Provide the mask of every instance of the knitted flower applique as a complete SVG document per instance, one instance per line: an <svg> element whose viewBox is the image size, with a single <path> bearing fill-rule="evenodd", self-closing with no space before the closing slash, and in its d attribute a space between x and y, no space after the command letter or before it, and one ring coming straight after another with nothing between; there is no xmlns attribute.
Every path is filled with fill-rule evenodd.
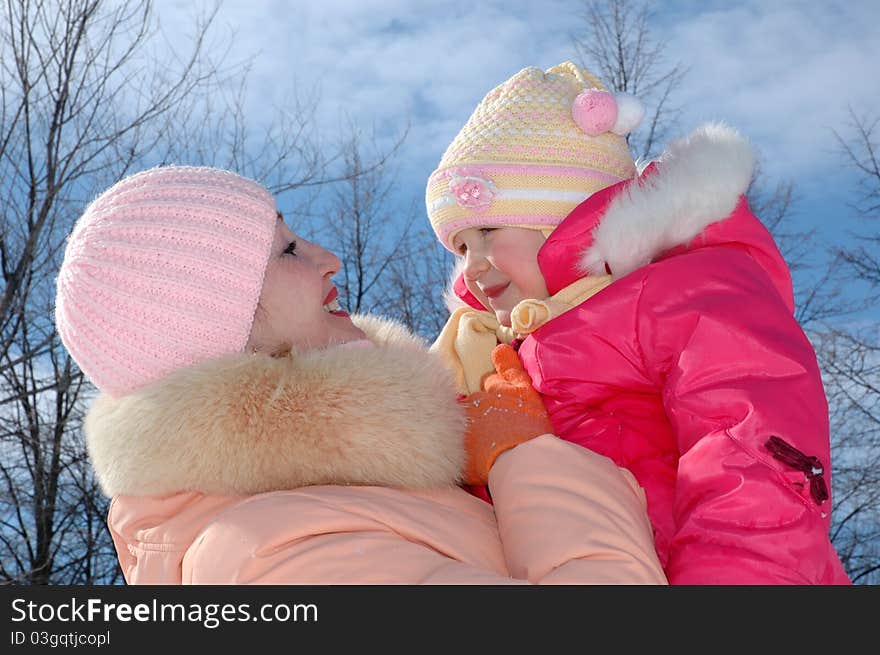
<svg viewBox="0 0 880 655"><path fill-rule="evenodd" d="M450 176L449 189L459 206L479 212L484 211L491 205L496 194L496 187L491 181L477 176L465 175L458 171L453 171Z"/></svg>

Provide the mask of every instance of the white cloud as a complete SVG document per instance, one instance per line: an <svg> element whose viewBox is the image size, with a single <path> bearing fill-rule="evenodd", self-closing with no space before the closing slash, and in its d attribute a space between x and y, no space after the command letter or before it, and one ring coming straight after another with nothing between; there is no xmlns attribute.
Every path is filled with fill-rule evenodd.
<svg viewBox="0 0 880 655"><path fill-rule="evenodd" d="M880 77L874 72L880 59L880 41L877 37L877 27L880 22L880 4L872 1L839 3L748 1L731 8L708 11L680 19L670 30L669 55L691 66L679 99L683 100L687 124L710 119L726 119L753 140L766 158L766 173L773 175L818 175L828 164L828 158L833 157L834 141L830 128L844 128L848 105L869 109L876 107L880 98Z"/></svg>
<svg viewBox="0 0 880 655"><path fill-rule="evenodd" d="M376 0L350 2L343 0L287 2L226 0L218 16L216 28L235 31L231 60L254 56L249 88L252 113L247 117L256 123L271 116L271 108L285 102L293 84L308 90L315 88L321 99L316 128L330 140L348 115L368 130L375 126L388 143L410 121L410 132L400 156L412 177L427 175L484 94L523 67L533 65L546 68L571 57L568 34L576 3L553 0L535 4L528 2L419 2ZM189 4L171 0L159 0L157 10L167 30L183 30L194 10Z"/></svg>
<svg viewBox="0 0 880 655"><path fill-rule="evenodd" d="M321 101L317 129L330 139L346 113L367 128L375 126L388 140L410 120L411 130L398 160L409 184L420 186L485 92L528 65L546 68L574 56L568 35L578 27L582 3L572 0L460 2L389 0L314 0L291 2L264 0L226 0L218 17L218 27L236 28L232 59L256 54L250 88L253 121L258 122L268 107L283 102L294 84L306 89L317 87ZM705 120L726 120L754 142L765 158L764 172L773 177L821 179L839 173L840 163L829 127L842 127L848 104L867 110L880 106L879 43L880 5L877 1L815 2L744 0L738 3L658 2L654 36L668 40L667 57L691 67L677 98L685 109L680 131L685 132ZM156 8L168 28L184 29L193 9L178 0L160 0Z"/></svg>

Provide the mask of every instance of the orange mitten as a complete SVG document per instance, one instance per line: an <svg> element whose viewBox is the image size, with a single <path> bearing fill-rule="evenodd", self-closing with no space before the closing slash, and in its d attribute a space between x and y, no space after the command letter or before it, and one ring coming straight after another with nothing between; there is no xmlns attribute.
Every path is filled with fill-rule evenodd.
<svg viewBox="0 0 880 655"><path fill-rule="evenodd" d="M463 480L467 485L487 485L489 472L496 458L503 452L521 443L543 434L554 432L541 398L533 386L515 350L510 345L500 344L491 352L495 373L488 374L482 384L483 390L466 396L468 424L465 442L467 462Z"/></svg>

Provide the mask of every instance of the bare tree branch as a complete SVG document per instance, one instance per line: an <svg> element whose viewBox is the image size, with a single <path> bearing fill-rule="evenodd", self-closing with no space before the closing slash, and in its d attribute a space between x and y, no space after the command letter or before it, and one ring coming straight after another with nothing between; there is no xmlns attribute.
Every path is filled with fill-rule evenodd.
<svg viewBox="0 0 880 655"><path fill-rule="evenodd" d="M657 154L657 149L662 147L669 132L678 122L681 110L672 104L671 99L679 88L688 70L680 62L667 67L665 61L666 42L653 40L650 27L650 5L646 2L633 3L629 0L587 0L584 4L583 28L572 35L573 45L586 69L597 71L598 76L615 92L625 92L639 97L649 110L642 127L626 138L636 158L646 160Z"/></svg>

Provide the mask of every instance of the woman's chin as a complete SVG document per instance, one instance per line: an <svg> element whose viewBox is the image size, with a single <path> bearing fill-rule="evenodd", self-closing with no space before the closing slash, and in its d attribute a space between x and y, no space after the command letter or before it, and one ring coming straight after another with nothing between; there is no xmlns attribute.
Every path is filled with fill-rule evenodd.
<svg viewBox="0 0 880 655"><path fill-rule="evenodd" d="M338 343L346 343L356 341L367 340L366 334L351 321L350 318L346 317L347 323L344 329L338 332L335 341Z"/></svg>

